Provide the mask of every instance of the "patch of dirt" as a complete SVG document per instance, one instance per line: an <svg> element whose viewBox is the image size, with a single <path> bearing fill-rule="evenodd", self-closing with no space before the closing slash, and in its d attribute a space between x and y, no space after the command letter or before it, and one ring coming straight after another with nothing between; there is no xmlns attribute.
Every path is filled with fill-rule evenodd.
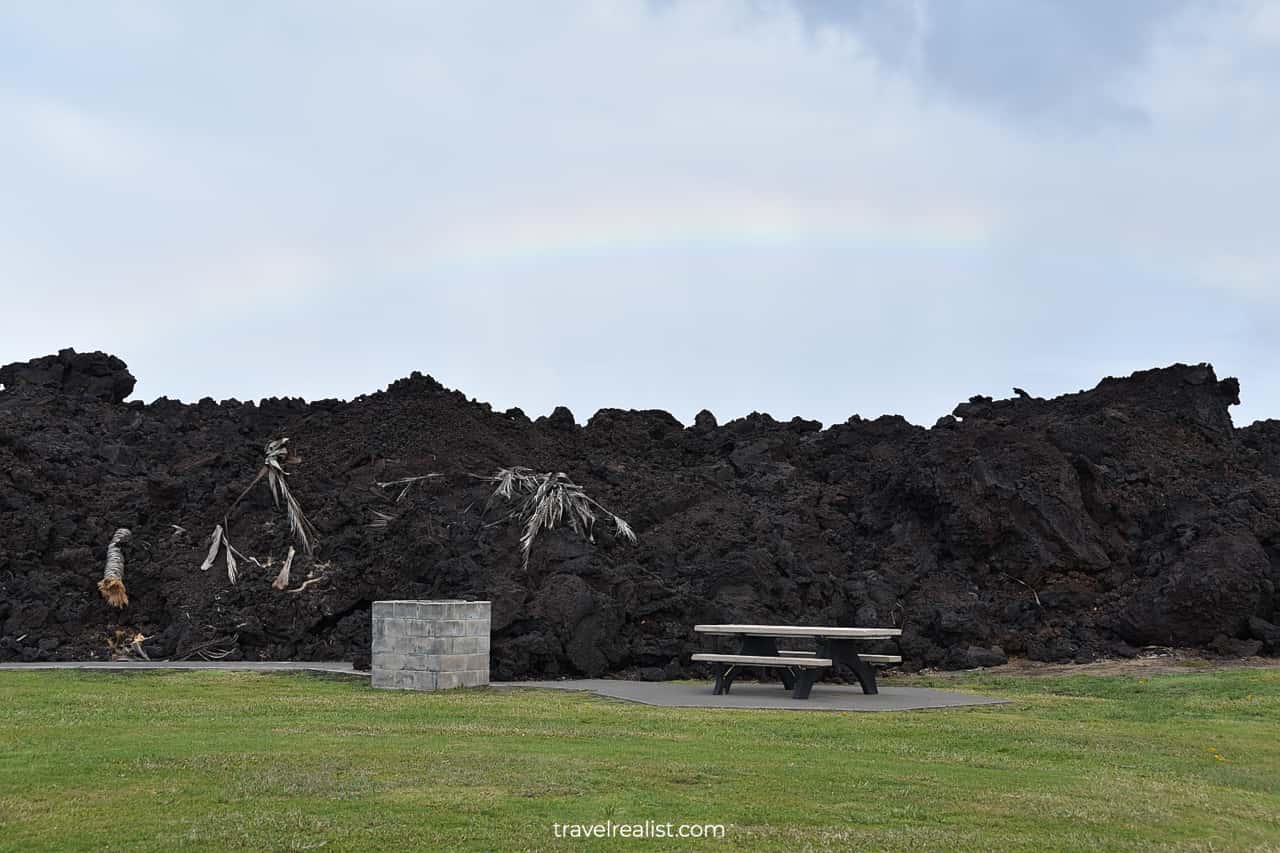
<svg viewBox="0 0 1280 853"><path fill-rule="evenodd" d="M1180 674L1242 668L1267 669L1280 669L1280 658L1274 657L1223 658L1219 657L1206 657L1203 652L1192 650L1144 651L1138 657L1130 659L1103 659L1087 663L1052 663L1022 659L1015 659L1006 664L979 670L957 671L922 670L920 674L959 676L977 671L998 676L1059 676L1082 675L1109 676L1138 676Z"/></svg>
<svg viewBox="0 0 1280 853"><path fill-rule="evenodd" d="M479 597L493 601L492 671L495 679L614 675L659 679L699 673L688 657L704 643L690 628L708 622L901 626L902 641L867 650L901 653L909 670L1001 665L1011 657L1058 664L1136 655L1146 645L1189 647L1218 658L1280 653L1280 425L1274 420L1235 430L1228 414L1239 387L1204 365L1152 369L1053 400L972 398L928 430L891 416L834 425L756 414L721 425L705 411L687 428L663 411L601 410L583 427L565 408L533 421L516 409L500 413L418 373L353 401L288 399L125 402L134 378L113 355L69 351L0 368L0 660L74 660L106 657L107 640L123 630L151 658L359 660L368 656L370 603L378 599ZM591 495L632 523L639 543L619 542L602 523L593 546L566 530L542 535L526 569L519 556L520 527L486 502L492 486L471 476L514 465L567 473ZM246 556L233 586L222 564L201 572L211 532L261 466L264 444L286 435L298 460L286 464L290 489L317 528L319 548L294 560L290 593L271 588L290 541L287 521L264 483L251 488L231 519L230 539ZM133 532L124 548L129 605L115 610L98 593L108 543L121 526ZM404 494L377 484L432 473Z"/></svg>

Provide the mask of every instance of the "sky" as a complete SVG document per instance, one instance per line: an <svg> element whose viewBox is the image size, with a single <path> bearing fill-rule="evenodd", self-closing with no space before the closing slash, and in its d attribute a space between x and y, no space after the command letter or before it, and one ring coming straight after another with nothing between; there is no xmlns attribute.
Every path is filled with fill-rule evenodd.
<svg viewBox="0 0 1280 853"><path fill-rule="evenodd" d="M833 423L892 412L927 426L973 394L1055 396L1149 367L1208 361L1243 385L1237 425L1280 413L1280 2L1154 0L597 0L593 2L273 2L259 4L0 0L0 364L71 348L119 354L139 379L133 398L356 397L418 369L499 409L517 405L534 417L566 404L583 423L600 407L666 409L687 424L704 407L724 421L756 411Z"/></svg>

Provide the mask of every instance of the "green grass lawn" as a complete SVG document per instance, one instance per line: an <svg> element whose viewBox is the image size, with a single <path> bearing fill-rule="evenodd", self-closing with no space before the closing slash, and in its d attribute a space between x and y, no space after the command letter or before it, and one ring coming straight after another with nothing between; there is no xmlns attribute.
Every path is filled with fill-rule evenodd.
<svg viewBox="0 0 1280 853"><path fill-rule="evenodd" d="M382 849L616 847L635 849L1074 849L1095 848L1280 849L1280 670L1238 669L1151 677L965 677L905 682L994 694L1014 699L1013 705L881 714L800 713L656 708L555 691L472 690L425 695L373 690L360 682L246 673L144 673L0 672L0 849ZM725 824L725 838L698 842L557 840L552 824L605 822Z"/></svg>

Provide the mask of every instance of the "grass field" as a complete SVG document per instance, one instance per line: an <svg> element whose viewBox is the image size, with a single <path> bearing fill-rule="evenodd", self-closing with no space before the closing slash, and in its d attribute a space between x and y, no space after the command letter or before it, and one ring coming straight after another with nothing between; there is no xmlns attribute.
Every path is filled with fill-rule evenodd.
<svg viewBox="0 0 1280 853"><path fill-rule="evenodd" d="M1161 676L916 679L911 682L1011 697L1013 705L887 714L800 713L653 708L557 691L478 690L412 695L306 676L235 673L0 673L0 849L68 849L539 849L565 847L648 849L1148 849L1159 844L1197 849L1280 849L1280 670L1240 669ZM701 841L556 839L553 824L607 822L724 824L725 838Z"/></svg>

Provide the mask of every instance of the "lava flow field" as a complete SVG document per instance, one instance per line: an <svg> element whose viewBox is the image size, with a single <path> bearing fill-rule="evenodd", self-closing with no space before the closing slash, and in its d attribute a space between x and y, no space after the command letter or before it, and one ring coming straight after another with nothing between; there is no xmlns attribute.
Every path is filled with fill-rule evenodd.
<svg viewBox="0 0 1280 853"><path fill-rule="evenodd" d="M970 399L928 430L891 415L830 426L757 414L721 425L706 411L687 427L662 411L600 410L583 426L565 408L533 421L518 410L498 412L418 373L356 400L130 401L135 380L118 357L69 351L0 367L0 661L103 659L125 637L150 658L357 659L368 656L370 602L390 598L489 598L493 603L492 673L496 679L608 674L657 679L691 673L695 622L902 626L904 668L969 668L1018 656L1054 662L1132 655L1147 644L1196 648L1222 657L1280 653L1280 422L1270 420L1237 430L1228 415L1239 388L1206 365L1176 365L1103 381L1094 389L1057 398ZM510 466L563 473L634 528L636 543L617 537L603 516L592 543L565 527L540 534L525 565L520 552L521 524L485 477ZM273 583L295 537L265 478L254 485L267 443L288 437L287 488L316 529L314 553L298 548L287 584ZM133 533L121 546L128 605L113 608L99 592L109 543L118 527ZM242 556L232 584L222 556L204 570L212 532L227 518L227 537Z"/></svg>

